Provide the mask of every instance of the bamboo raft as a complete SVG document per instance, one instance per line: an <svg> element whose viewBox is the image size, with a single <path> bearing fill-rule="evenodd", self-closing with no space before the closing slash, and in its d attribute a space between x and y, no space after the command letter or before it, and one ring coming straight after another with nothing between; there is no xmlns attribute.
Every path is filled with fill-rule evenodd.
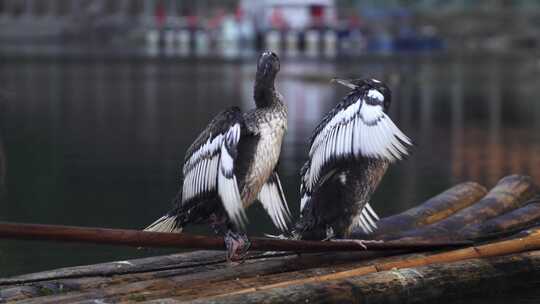
<svg viewBox="0 0 540 304"><path fill-rule="evenodd" d="M280 249L293 252L252 252L243 263L234 265L225 262L223 251L201 251L67 268L0 279L0 301L30 303L103 303L126 302L171 303L300 303L354 302L361 303L413 303L457 299L473 294L483 294L512 289L537 287L540 277L540 202L536 197L538 190L529 177L513 175L504 178L488 192L483 186L472 182L459 184L417 206L402 213L382 219L375 235L369 237L386 242L367 245L369 250L360 250L351 242L303 242L305 247L277 240L254 239L254 249L264 250L278 244ZM124 245L158 245L148 233L117 230ZM7 224L0 228L0 238L20 238L25 237ZM201 248L219 248L223 242L212 238L203 238ZM39 238L73 241L77 240L57 231ZM112 240L98 239L93 235L101 231L88 229L84 241L112 243ZM181 245L173 239L179 235L160 233L169 246ZM354 232L357 238L368 238L360 232ZM441 248L445 244L462 248ZM45 234L46 229L33 227ZM131 232L135 238L127 241Z"/></svg>

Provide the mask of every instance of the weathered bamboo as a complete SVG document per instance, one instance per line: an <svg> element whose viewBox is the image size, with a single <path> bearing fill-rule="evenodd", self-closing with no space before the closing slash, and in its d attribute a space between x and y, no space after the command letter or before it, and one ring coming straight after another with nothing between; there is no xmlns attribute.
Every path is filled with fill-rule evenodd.
<svg viewBox="0 0 540 304"><path fill-rule="evenodd" d="M348 269L352 265L365 265L373 260L343 264L334 256L327 253L325 257L320 254L304 256L291 256L250 260L237 267L231 267L224 263L183 267L168 270L107 277L87 277L41 281L25 285L10 286L5 288L0 288L0 296L8 301L19 300L27 298L29 293L37 294L44 291L49 296L36 298L37 303L72 303L82 301L89 301L99 298L111 302L133 301L135 299L158 299L164 297L176 296L186 300L207 296L214 296L225 291L232 291L252 285L274 283L290 279L291 276L296 278L307 277ZM368 254L368 252L355 252L346 254ZM29 291L28 285L32 287Z"/></svg>
<svg viewBox="0 0 540 304"><path fill-rule="evenodd" d="M198 252L179 254L166 259L162 257L107 263L96 266L84 266L57 270L0 280L0 298L8 302L25 299L25 303L87 303L96 300L107 302L128 302L153 300L162 303L200 299L204 301L233 302L237 300L256 301L267 299L282 302L281 296L290 302L300 299L314 301L364 300L372 302L397 298L403 302L409 292L412 299L428 300L432 297L462 293L465 286L468 290L478 284L502 282L497 278L512 279L527 273L534 281L540 254L535 252L535 261L521 260L521 254L501 258L505 264L484 264L486 259L473 260L480 256L496 256L522 250L533 250L539 246L540 239L524 244L534 235L538 238L539 230L534 229L528 234L520 233L521 238L513 237L517 244L501 242L433 255L420 254L380 257L397 251L370 251L310 253L276 257L257 255L234 268L227 265L222 252ZM471 207L454 207L448 198L448 210L443 209L444 197L434 198L419 208L407 211L430 220L409 221L416 232L429 231L423 240L441 240L441 236L452 230L431 230L441 222L450 221L458 215L455 225L461 221L460 238L468 234L481 235L527 227L536 220L536 202L523 203L534 189L527 177L510 176L504 179L483 199L476 203L484 205L476 211L483 218L476 222L462 213L467 209L474 210L475 204ZM406 276L407 273L420 273L422 277ZM483 188L471 183L468 187L478 190ZM425 207L436 212L421 211ZM224 242L218 237L221 247ZM372 271L378 272L363 276Z"/></svg>
<svg viewBox="0 0 540 304"><path fill-rule="evenodd" d="M166 247L188 249L223 250L225 246L223 238L215 236L208 236L173 233L149 232L137 230L83 227L0 222L0 238L59 241L68 242L78 242L132 246L137 247ZM472 243L465 241L437 242L436 240L432 241L409 242L393 241L379 243L375 242L362 245L356 242L348 241L331 242L290 240L255 237L249 239L251 251L278 251L311 252L366 250L431 250L449 247L458 247Z"/></svg>
<svg viewBox="0 0 540 304"><path fill-rule="evenodd" d="M540 251L529 252L486 259L475 259L444 264L436 264L414 268L391 269L366 275L355 276L337 280L307 283L302 285L294 285L265 290L258 290L254 292L211 298L201 298L190 303L321 303L434 303L441 299L450 300L462 298L474 294L482 294L512 290L537 287L540 276ZM173 297L166 297L147 303L187 303Z"/></svg>
<svg viewBox="0 0 540 304"><path fill-rule="evenodd" d="M11 278L0 278L0 286L23 284L52 280L69 279L99 276L100 277L107 277L117 275L158 271L181 268L197 267L203 265L211 265L225 262L225 258L222 252L210 251L196 251L191 252L137 259L134 260L109 262L97 264L63 268L18 276Z"/></svg>
<svg viewBox="0 0 540 304"><path fill-rule="evenodd" d="M34 282L39 281L66 278L70 278L98 276L107 276L141 272L143 271L168 269L185 266L180 261L195 261L186 266L196 266L196 263L219 263L224 261L222 253L216 253L197 252L188 255L186 254L175 255L167 258L163 263L159 263L153 258L146 259L135 262L136 265L132 265L119 263L106 263L97 265L74 267L21 276L11 279L0 279L0 285ZM427 205L436 210L442 205L448 205L449 208L454 208L450 202L453 197L458 205L464 205L471 201L471 197L481 197L485 192L483 187L474 183L464 183L444 192L446 195L440 195L432 199L428 200ZM360 252L357 254L342 254L333 257L333 260L339 262L354 261L386 255L387 254L375 254ZM304 255L302 259L305 265L309 265L309 260L313 260L313 265L322 265L321 261L327 261L326 255L312 258ZM418 214L427 214L430 212L418 212ZM196 259L198 255L202 259ZM178 262L173 262L176 258Z"/></svg>
<svg viewBox="0 0 540 304"><path fill-rule="evenodd" d="M70 303L95 299L106 299L113 302L124 301L162 299L169 297L177 297L183 300L191 300L197 298L216 301L251 301L253 296L257 301L261 299L258 294L268 296L270 300L273 294L286 297L300 289L306 288L312 291L321 286L337 285L356 280L367 274L378 272L391 271L395 269L414 268L415 270L427 265L449 263L471 259L507 255L540 248L540 229L534 229L526 237L490 244L426 256L412 257L390 261L386 260L381 262L374 261L352 269L344 267L333 274L331 270L320 276L317 271L299 272L301 279L290 280L297 274L282 275L280 280L276 280L275 274L286 272L283 268L283 261L277 260L256 261L248 262L241 267L229 268L218 268L210 273L208 268L196 268L187 270L188 275L175 272L173 277L165 273L157 276L153 276L142 282L136 282L114 287L41 297L37 301L41 303ZM392 288L384 285L377 285L372 287L392 294ZM281 268L265 268L262 272L259 266L273 264ZM289 260L291 264L303 263L301 258ZM532 271L529 267L520 272ZM211 281L211 288L207 287ZM333 298L320 298L328 300ZM299 299L291 296L295 300Z"/></svg>
<svg viewBox="0 0 540 304"><path fill-rule="evenodd" d="M227 297L251 293L266 294L270 296L273 292L263 292L272 290L276 288L287 288L291 290L298 290L294 286L309 284L320 284L324 282L339 280L344 280L372 273L396 269L413 268L434 264L449 263L477 258L486 258L520 253L525 251L540 250L540 228L532 231L528 236L522 238L509 240L480 246L475 246L432 255L418 258L407 259L399 261L376 264L325 275L312 277L307 279L291 280L278 283L242 289L227 294L223 294L216 298ZM283 290L278 293L283 296L289 295L289 292ZM246 302L250 299L244 299L239 302ZM242 298L233 298L238 301Z"/></svg>
<svg viewBox="0 0 540 304"><path fill-rule="evenodd" d="M465 182L457 185L431 198L420 205L395 215L381 219L377 224L377 229L374 234L368 236L363 233L361 229L356 229L353 233L353 238L367 238L382 239L389 238L393 234L399 233L404 231L429 225L442 220L465 208L470 206L485 196L487 192L486 188L477 183L471 182Z"/></svg>
<svg viewBox="0 0 540 304"><path fill-rule="evenodd" d="M520 208L478 224L467 226L459 234L464 238L470 239L479 238L483 238L492 236L495 237L501 234L506 234L522 230L531 226L538 225L540 222L540 200L536 199L526 202L526 205Z"/></svg>
<svg viewBox="0 0 540 304"><path fill-rule="evenodd" d="M390 239L408 239L417 241L435 238L441 240L451 240L462 239L465 237L460 233L469 225L476 225L521 207L537 193L537 188L529 176L511 175L500 180L495 187L490 190L488 194L479 201L472 205L457 212L449 217L430 225L414 229L391 235ZM481 235L473 235L469 233L466 237L478 237Z"/></svg>

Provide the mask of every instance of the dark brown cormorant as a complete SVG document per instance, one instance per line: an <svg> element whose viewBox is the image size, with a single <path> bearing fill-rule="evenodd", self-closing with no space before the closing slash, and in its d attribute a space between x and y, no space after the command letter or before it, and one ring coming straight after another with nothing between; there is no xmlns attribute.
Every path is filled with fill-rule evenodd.
<svg viewBox="0 0 540 304"><path fill-rule="evenodd" d="M147 227L145 231L170 232L180 232L188 224L209 223L216 233L224 234L228 251L227 255L228 259L240 257L249 248L249 242L243 231L246 221L245 209L256 200L260 201L276 226L283 230L287 229L289 212L276 169L284 134L287 128L287 110L281 95L275 88L274 82L280 67L279 58L273 52L265 52L259 57L254 88L254 97L256 108L243 114L238 107L229 108L218 114L198 137L187 151L185 156L182 173L182 186L174 201L174 209Z"/></svg>
<svg viewBox="0 0 540 304"><path fill-rule="evenodd" d="M411 140L398 129L387 114L391 103L391 92L386 85L376 79L354 80L349 81L336 79L335 81L350 88L351 92L327 114L316 128L310 140L309 158L301 170L301 216L292 231L292 237L298 239L334 239L347 238L356 225L368 234L375 229L378 218L369 203L371 197L386 171L390 163L401 159L408 154L408 149L412 144Z"/></svg>

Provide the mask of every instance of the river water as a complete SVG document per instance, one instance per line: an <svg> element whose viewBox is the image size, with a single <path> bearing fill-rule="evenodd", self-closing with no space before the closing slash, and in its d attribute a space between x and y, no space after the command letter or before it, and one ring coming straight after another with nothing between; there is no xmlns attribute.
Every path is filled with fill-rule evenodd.
<svg viewBox="0 0 540 304"><path fill-rule="evenodd" d="M60 61L59 60L0 60L0 220L25 222L138 229L148 224L167 210L178 187L176 182L183 153L198 133L219 110L234 105L247 109L254 107L251 96L255 66L254 60L238 62L171 60L113 60L97 59ZM325 114L347 91L328 82L331 77L373 77L386 81L394 92L391 115L398 126L418 143L413 155L390 169L373 199L373 206L384 217L415 205L459 182L473 180L490 187L505 175L513 173L528 174L540 182L540 62L533 58L486 57L469 58L416 58L412 60L382 58L350 62L283 61L278 86L289 108L289 128L283 147L280 170L285 191L294 214L298 212L298 171L306 154L306 141L311 131ZM167 253L172 250L140 251L130 248L1 240L0 245L0 277L54 268ZM249 232L254 235L275 232L261 208L256 207L249 211ZM191 228L191 232L209 232L204 228Z"/></svg>

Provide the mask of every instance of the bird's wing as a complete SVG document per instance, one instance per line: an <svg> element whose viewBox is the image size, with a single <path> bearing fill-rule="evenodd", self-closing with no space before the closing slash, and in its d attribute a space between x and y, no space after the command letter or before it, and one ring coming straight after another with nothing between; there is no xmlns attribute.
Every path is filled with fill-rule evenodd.
<svg viewBox="0 0 540 304"><path fill-rule="evenodd" d="M302 178L301 183L302 201L306 201L315 185L326 175L325 171L335 162L348 159L357 159L361 157L366 157L387 160L391 162L398 160L408 154L408 147L412 145L411 140L403 133L397 127L383 110L382 106L369 104L361 98L354 100L348 97L330 111L316 129L311 139L311 144L309 154L309 159L301 171Z"/></svg>
<svg viewBox="0 0 540 304"><path fill-rule="evenodd" d="M369 203L366 203L361 212L355 221L354 226L359 227L360 227L365 234L369 234L373 232L377 227L377 226L376 222L380 219L376 213L370 205Z"/></svg>
<svg viewBox="0 0 540 304"><path fill-rule="evenodd" d="M274 171L259 192L258 199L270 217L276 227L283 231L287 231L287 224L290 219L290 212L281 184L279 177L276 171Z"/></svg>
<svg viewBox="0 0 540 304"><path fill-rule="evenodd" d="M183 167L183 188L182 203L210 194L218 194L231 221L239 227L244 227L246 219L235 173L237 153L237 148L244 129L244 120L240 108L232 107L218 114L199 136L187 151Z"/></svg>

